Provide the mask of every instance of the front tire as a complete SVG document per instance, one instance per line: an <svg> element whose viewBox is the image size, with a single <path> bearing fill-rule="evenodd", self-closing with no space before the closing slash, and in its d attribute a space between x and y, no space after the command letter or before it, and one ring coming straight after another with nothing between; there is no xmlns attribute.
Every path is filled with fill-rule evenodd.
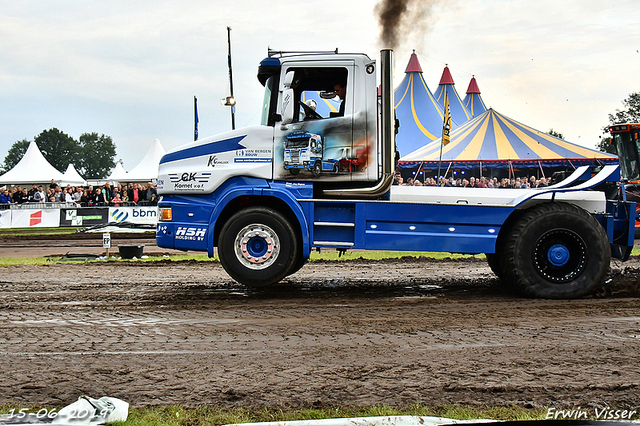
<svg viewBox="0 0 640 426"><path fill-rule="evenodd" d="M224 225L220 233L218 245L220 262L227 273L235 280L245 285L259 287L275 284L285 277L296 263L298 250L298 243L293 229L287 219L275 209L263 207L250 207L235 213Z"/></svg>
<svg viewBox="0 0 640 426"><path fill-rule="evenodd" d="M591 293L602 284L610 265L611 252L607 235L603 228L595 218L580 208L566 203L549 203L533 207L522 215L508 231L500 257L500 264L505 280L526 296L531 297L560 299L581 297Z"/></svg>

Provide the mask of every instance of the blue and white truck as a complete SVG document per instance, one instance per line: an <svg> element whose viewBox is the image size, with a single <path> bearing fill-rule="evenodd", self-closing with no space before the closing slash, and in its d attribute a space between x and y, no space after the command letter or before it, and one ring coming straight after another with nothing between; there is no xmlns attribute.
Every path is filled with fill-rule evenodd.
<svg viewBox="0 0 640 426"><path fill-rule="evenodd" d="M392 185L395 165L395 124L390 50L382 50L380 64L363 54L270 52L258 67L258 79L265 88L261 124L192 142L167 153L160 161L158 183L160 220L157 226L157 242L159 247L206 251L212 257L216 248L221 264L231 277L247 286L273 285L302 267L313 249L344 249L431 251L474 254L485 253L493 271L506 283L528 297L569 298L585 296L603 284L612 256L626 261L633 247L635 203L627 202L617 165L591 170L584 165L561 182L543 189L478 189ZM357 166L344 173L292 174L285 166L284 147L288 137L307 133L321 138L325 151L337 147L349 147ZM323 117L306 110L300 95L305 91L319 91L323 97L331 98L336 82L346 82L344 113ZM175 183L171 176L188 176L191 181ZM377 74L381 85L379 96Z"/></svg>

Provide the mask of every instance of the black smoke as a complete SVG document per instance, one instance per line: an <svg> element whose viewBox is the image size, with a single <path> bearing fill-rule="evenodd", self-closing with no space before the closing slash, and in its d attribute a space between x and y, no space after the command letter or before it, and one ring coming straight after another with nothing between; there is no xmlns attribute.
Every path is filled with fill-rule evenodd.
<svg viewBox="0 0 640 426"><path fill-rule="evenodd" d="M381 47L395 49L404 44L413 43L422 44L429 30L434 18L431 15L432 7L440 0L383 0L375 6L378 14L378 21L381 27L380 36Z"/></svg>

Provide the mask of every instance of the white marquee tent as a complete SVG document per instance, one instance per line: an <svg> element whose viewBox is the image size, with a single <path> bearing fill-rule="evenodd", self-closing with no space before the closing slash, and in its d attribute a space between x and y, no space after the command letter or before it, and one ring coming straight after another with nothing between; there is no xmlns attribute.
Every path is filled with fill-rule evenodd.
<svg viewBox="0 0 640 426"><path fill-rule="evenodd" d="M110 182L127 182L127 173L120 162L117 162L116 165L109 176L108 176L106 180Z"/></svg>
<svg viewBox="0 0 640 426"><path fill-rule="evenodd" d="M18 185L29 184L41 184L50 183L53 178L57 182L64 179L63 174L52 166L43 156L36 143L32 141L22 159L10 170L0 177L0 184Z"/></svg>
<svg viewBox="0 0 640 426"><path fill-rule="evenodd" d="M59 182L61 186L65 186L68 184L74 186L86 186L87 183L85 179L78 173L73 164L69 164L60 182Z"/></svg>
<svg viewBox="0 0 640 426"><path fill-rule="evenodd" d="M165 155L166 152L158 139L154 139L154 143L140 163L126 174L126 178L128 182L149 182L158 178L158 169L161 158Z"/></svg>

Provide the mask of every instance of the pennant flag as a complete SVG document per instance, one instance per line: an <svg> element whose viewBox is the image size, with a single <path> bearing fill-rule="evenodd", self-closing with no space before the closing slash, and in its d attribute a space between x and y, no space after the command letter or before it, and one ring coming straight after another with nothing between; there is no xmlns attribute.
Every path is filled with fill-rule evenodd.
<svg viewBox="0 0 640 426"><path fill-rule="evenodd" d="M451 119L448 96L446 89L444 92L444 107L445 113L442 134L442 143L445 147L450 141Z"/></svg>
<svg viewBox="0 0 640 426"><path fill-rule="evenodd" d="M198 125L199 121L197 107L197 99L195 95L194 98L194 118L195 116L194 125L194 141L198 141Z"/></svg>

